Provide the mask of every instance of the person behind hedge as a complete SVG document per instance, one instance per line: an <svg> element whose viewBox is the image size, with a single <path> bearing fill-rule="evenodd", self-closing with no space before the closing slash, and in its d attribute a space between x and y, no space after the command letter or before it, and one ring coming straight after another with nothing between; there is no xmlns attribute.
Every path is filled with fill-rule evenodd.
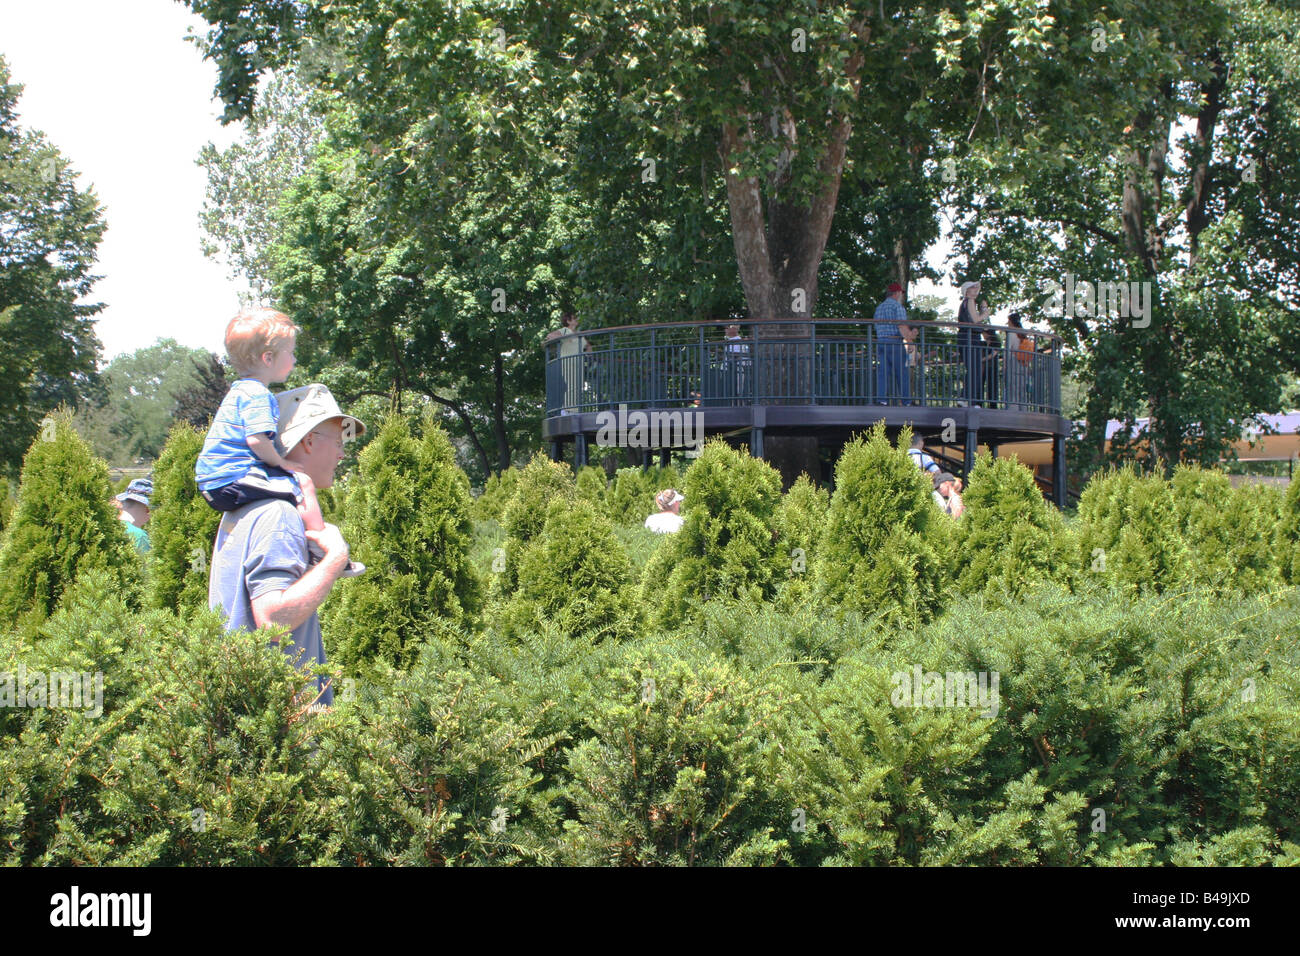
<svg viewBox="0 0 1300 956"><path fill-rule="evenodd" d="M680 514L681 504L684 500L684 495L674 489L670 488L661 491L654 497L658 512L647 517L644 524L646 528L659 533L674 533L680 530L685 521Z"/></svg>
<svg viewBox="0 0 1300 956"><path fill-rule="evenodd" d="M275 445L279 414L278 403L268 386L285 381L294 368L297 326L284 314L269 308L240 313L228 323L225 338L226 350L240 378L230 388L215 415L196 464L196 479L199 490L211 508L228 513L255 501L276 498L295 503L306 530L321 531L325 523L311 478L303 472L295 472ZM348 576L361 573L365 568L357 564L349 567Z"/></svg>
<svg viewBox="0 0 1300 956"><path fill-rule="evenodd" d="M277 625L290 630L281 649L300 669L327 664L318 609L349 565L349 548L336 526L326 522L321 529L307 528L301 511L286 497L264 497L223 514L214 545L209 586L209 605L225 615L227 630L253 631ZM279 438L285 459L296 472L307 475L318 489L332 487L338 463L343 459L345 437L363 434L366 426L355 417L343 414L326 386L315 384L280 394L278 401L280 416ZM315 678L319 706L332 706L333 688L324 676ZM313 565L312 544L323 554ZM278 638L269 641L273 647L282 643Z"/></svg>
<svg viewBox="0 0 1300 956"><path fill-rule="evenodd" d="M119 519L124 523L124 528L138 552L145 553L151 551L151 544L145 527L150 517L150 501L153 488L151 478L131 480L126 490L114 498L114 503L119 510Z"/></svg>
<svg viewBox="0 0 1300 956"><path fill-rule="evenodd" d="M955 489L956 479L950 472L939 472L933 476L933 497L937 506L945 513L953 517L959 517L965 508L960 495Z"/></svg>
<svg viewBox="0 0 1300 956"><path fill-rule="evenodd" d="M925 439L921 434L915 434L912 439L910 448L907 454L922 471L932 475L941 470L938 463L924 451Z"/></svg>

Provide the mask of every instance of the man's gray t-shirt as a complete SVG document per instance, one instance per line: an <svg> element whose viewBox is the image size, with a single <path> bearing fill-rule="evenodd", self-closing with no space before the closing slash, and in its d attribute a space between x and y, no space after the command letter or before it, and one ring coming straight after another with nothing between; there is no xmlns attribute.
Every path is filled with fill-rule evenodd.
<svg viewBox="0 0 1300 956"><path fill-rule="evenodd" d="M294 505L284 500L273 499L254 502L234 511L224 514L215 541L209 587L209 606L222 608L227 620L227 630L257 630L250 601L267 593L286 590L308 571L309 553L303 523ZM315 612L281 641L281 649L302 668L326 663L319 617ZM318 702L330 706L333 702L333 686L325 687L325 677L317 678L317 689L323 691Z"/></svg>

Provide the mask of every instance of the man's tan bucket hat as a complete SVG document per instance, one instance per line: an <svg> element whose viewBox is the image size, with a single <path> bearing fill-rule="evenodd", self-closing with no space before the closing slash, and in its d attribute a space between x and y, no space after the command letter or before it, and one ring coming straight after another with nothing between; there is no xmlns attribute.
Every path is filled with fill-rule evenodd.
<svg viewBox="0 0 1300 956"><path fill-rule="evenodd" d="M365 433L366 425L355 417L343 413L328 388L322 384L314 384L282 392L277 396L280 420L278 437L281 455L288 454L301 440L304 436L324 422L334 418L342 419L343 437L346 441Z"/></svg>

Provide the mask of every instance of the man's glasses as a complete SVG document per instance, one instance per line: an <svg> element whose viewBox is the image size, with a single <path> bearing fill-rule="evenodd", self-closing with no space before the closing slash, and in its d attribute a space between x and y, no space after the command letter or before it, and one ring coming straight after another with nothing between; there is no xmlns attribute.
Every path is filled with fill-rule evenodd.
<svg viewBox="0 0 1300 956"><path fill-rule="evenodd" d="M336 444L336 448L343 449L345 438L341 434L337 439L332 439L327 435L318 431L313 431L309 433Z"/></svg>

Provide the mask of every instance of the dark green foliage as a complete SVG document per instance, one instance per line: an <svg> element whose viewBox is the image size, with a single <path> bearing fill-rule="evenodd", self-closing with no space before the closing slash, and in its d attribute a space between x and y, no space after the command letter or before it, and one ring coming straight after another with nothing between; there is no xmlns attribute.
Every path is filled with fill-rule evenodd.
<svg viewBox="0 0 1300 956"><path fill-rule="evenodd" d="M0 861L16 864L385 864L490 863L1032 865L1295 862L1300 856L1300 706L1300 642L1292 626L1300 610L1294 590L1263 597L1075 595L1048 585L992 610L977 596L956 599L941 619L902 633L851 613L828 619L816 609L715 601L702 606L696 630L597 644L547 629L515 641L491 630L460 643L425 642L409 670L378 681L344 682L332 712L309 714L301 675L258 638L224 632L216 614L132 613L103 569L84 575L39 630L0 633L0 672L70 670L104 673L102 714L69 708L0 708ZM977 704L898 698L899 676L925 672L998 674L997 695Z"/></svg>
<svg viewBox="0 0 1300 956"><path fill-rule="evenodd" d="M321 749L321 760L344 777L344 802L333 824L341 837L343 862L407 865L549 863L556 861L556 813L538 793L533 765L553 751L560 736L537 729L550 704L518 703L514 690L482 671L470 671L431 642L408 672L382 684L350 687L333 715Z"/></svg>
<svg viewBox="0 0 1300 956"><path fill-rule="evenodd" d="M981 592L1018 597L1030 588L1050 580L1068 580L1075 550L1068 541L1066 529L1060 513L1046 503L1034 480L1032 473L1013 458L994 459L985 454L980 455L963 498L966 510L957 526L955 553L961 555L955 578L960 592Z"/></svg>
<svg viewBox="0 0 1300 956"><path fill-rule="evenodd" d="M39 865L736 864L857 865L1270 865L1300 862L1300 645L1296 589L1268 590L1267 577L1186 575L1165 595L1142 577L1178 567L1176 546L1238 555L1252 529L1215 520L1239 507L1264 531L1281 517L1281 495L1261 488L1226 492L1218 476L1180 472L1171 485L1121 473L1090 486L1079 529L1123 556L1109 588L1067 590L1040 551L1080 556L1015 461L982 459L972 477L966 517L952 522L933 507L924 475L878 432L854 444L832 501L803 481L782 497L770 467L715 442L686 475L686 529L672 536L611 524L579 494L568 469L539 459L521 472L503 527L486 520L469 537L467 488L444 437L429 428L417 439L398 420L381 427L351 482L346 511L355 552L376 577L340 581L333 602L374 615L327 620L324 639L332 661L399 623L403 636L340 684L332 711L311 713L303 676L259 636L227 633L208 610L138 612L111 567L81 572L43 621L0 630L0 671L103 673L103 709L0 706L0 863ZM481 619L417 616L438 605L416 588L437 578L449 557L501 578L510 546L517 579ZM788 570L795 543L807 550L814 584L825 581L827 561L853 565L863 593L821 605ZM944 700L949 675L985 675L986 701ZM917 669L941 677L935 695L899 696ZM936 608L945 567L967 591ZM348 591L373 582L383 606L363 607ZM1130 517L1115 528L1110 503Z"/></svg>
<svg viewBox="0 0 1300 956"><path fill-rule="evenodd" d="M1091 479L1081 495L1078 511L1079 564L1082 580L1132 587L1145 587L1160 591L1178 587L1188 579L1191 569L1186 546L1178 534L1178 519L1173 495L1166 480L1156 476L1139 477L1132 468L1108 471Z"/></svg>
<svg viewBox="0 0 1300 956"><path fill-rule="evenodd" d="M551 501L542 531L520 551L517 588L500 616L504 633L515 635L550 624L566 635L597 640L604 638L626 639L636 631L639 607L631 575L631 563L607 520L584 503L561 498Z"/></svg>
<svg viewBox="0 0 1300 956"><path fill-rule="evenodd" d="M367 674L380 660L401 668L414 662L420 642L431 636L473 626L481 607L481 582L469 559L472 537L468 480L455 463L453 445L435 421L426 418L420 436L413 436L404 417L391 415L359 457L359 473L351 484L343 531L355 560L368 565L364 577L338 581L334 606L323 622L331 657L354 674Z"/></svg>
<svg viewBox="0 0 1300 956"><path fill-rule="evenodd" d="M777 742L768 732L783 701L781 693L728 661L693 653L687 648L669 644L637 648L602 680L594 712L589 715L583 739L567 755L571 783L566 791L578 817L567 824L562 839L565 862L587 865L747 865L777 862L784 847L783 830L791 816L776 791L762 781L777 753Z"/></svg>
<svg viewBox="0 0 1300 956"><path fill-rule="evenodd" d="M689 611L712 599L735 599L757 602L770 598L785 566L776 548L775 513L780 497L780 475L768 464L717 440L708 443L687 472L681 515L685 519L682 528L659 547L645 568L642 584L643 601L649 613L664 626L686 619Z"/></svg>
<svg viewBox="0 0 1300 956"><path fill-rule="evenodd" d="M890 445L883 424L848 443L836 467L835 491L831 499L823 545L817 565L816 582L819 598L828 605L875 614L894 624L915 624L929 616L939 604L944 583L943 559L934 544L944 532L931 532L931 525L948 519L933 505L931 481L905 453L910 443L910 430L902 429L896 447Z"/></svg>
<svg viewBox="0 0 1300 956"><path fill-rule="evenodd" d="M24 619L36 623L45 619L77 576L97 567L108 571L113 585L134 602L138 599L142 565L110 502L108 466L93 457L87 444L76 434L67 415L59 412L46 418L24 460L17 503L8 522L0 552L0 622L9 627Z"/></svg>
<svg viewBox="0 0 1300 956"><path fill-rule="evenodd" d="M154 608L191 609L206 607L208 602L209 561L221 515L207 503L199 492L195 478L195 466L204 441L204 432L181 422L173 427L153 471L154 489L148 530L151 544L151 562L148 589L149 602Z"/></svg>
<svg viewBox="0 0 1300 956"><path fill-rule="evenodd" d="M31 670L102 672L102 711L71 708L0 709L1 813L5 862L46 865L309 864L338 839L330 823L339 813L311 760L311 726L304 699L294 700L304 682L282 655L244 633L226 634L218 615L203 611L184 623L164 611L132 616L104 570L93 570L81 578L32 644L0 644L0 670L12 671L20 660Z"/></svg>

